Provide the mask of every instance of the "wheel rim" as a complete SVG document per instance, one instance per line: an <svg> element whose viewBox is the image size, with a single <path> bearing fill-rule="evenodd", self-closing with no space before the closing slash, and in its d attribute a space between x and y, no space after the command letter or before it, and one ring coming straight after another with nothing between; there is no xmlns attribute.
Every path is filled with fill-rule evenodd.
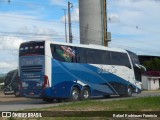
<svg viewBox="0 0 160 120"><path fill-rule="evenodd" d="M14 95L19 96L19 92L18 91L14 93L16 94Z"/></svg>
<svg viewBox="0 0 160 120"><path fill-rule="evenodd" d="M131 96L132 95L132 91L131 88L128 88L128 95Z"/></svg>
<svg viewBox="0 0 160 120"><path fill-rule="evenodd" d="M73 90L72 95L73 99L76 100L79 98L79 94L77 90Z"/></svg>
<svg viewBox="0 0 160 120"><path fill-rule="evenodd" d="M83 95L85 99L88 99L89 97L89 91L88 90L84 90L84 91Z"/></svg>

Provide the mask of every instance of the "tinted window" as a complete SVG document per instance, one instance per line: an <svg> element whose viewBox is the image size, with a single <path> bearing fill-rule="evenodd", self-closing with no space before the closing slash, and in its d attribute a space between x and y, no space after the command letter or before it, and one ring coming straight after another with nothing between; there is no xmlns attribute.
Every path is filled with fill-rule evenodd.
<svg viewBox="0 0 160 120"><path fill-rule="evenodd" d="M78 63L87 63L86 58L86 49L84 48L77 47L75 48L76 52L76 58Z"/></svg>
<svg viewBox="0 0 160 120"><path fill-rule="evenodd" d="M134 65L135 64L139 64L139 60L138 56L134 53L130 51L127 51L130 57L133 64Z"/></svg>
<svg viewBox="0 0 160 120"><path fill-rule="evenodd" d="M111 63L112 65L116 65L125 66L131 68L130 62L127 54L126 53L112 52L111 53Z"/></svg>
<svg viewBox="0 0 160 120"><path fill-rule="evenodd" d="M20 47L19 54L20 56L29 55L35 55L33 54L38 55L44 55L44 42L29 42L27 43L22 43Z"/></svg>
<svg viewBox="0 0 160 120"><path fill-rule="evenodd" d="M74 47L70 46L58 45L52 45L51 43L51 50L53 58L59 61L66 62L76 62L76 57Z"/></svg>
<svg viewBox="0 0 160 120"><path fill-rule="evenodd" d="M86 48L76 47L60 45L55 45L51 44L51 49L53 58L59 61L64 62L70 62L83 63L98 64L115 65L126 66L130 68L131 67L128 56L126 53L114 52L109 51L101 50Z"/></svg>

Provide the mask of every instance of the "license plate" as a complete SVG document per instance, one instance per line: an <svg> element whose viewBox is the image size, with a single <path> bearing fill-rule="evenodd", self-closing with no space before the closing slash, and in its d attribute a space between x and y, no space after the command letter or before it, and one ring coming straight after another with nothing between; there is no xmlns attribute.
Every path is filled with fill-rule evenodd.
<svg viewBox="0 0 160 120"><path fill-rule="evenodd" d="M33 96L35 94L32 92L28 94L31 95Z"/></svg>

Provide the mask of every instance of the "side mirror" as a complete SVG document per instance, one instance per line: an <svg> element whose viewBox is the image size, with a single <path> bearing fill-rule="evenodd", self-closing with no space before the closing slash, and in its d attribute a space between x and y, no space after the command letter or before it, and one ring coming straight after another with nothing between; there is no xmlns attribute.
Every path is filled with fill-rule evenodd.
<svg viewBox="0 0 160 120"><path fill-rule="evenodd" d="M138 64L134 64L140 69L144 69L142 70L146 71L146 67L143 67L145 66Z"/></svg>

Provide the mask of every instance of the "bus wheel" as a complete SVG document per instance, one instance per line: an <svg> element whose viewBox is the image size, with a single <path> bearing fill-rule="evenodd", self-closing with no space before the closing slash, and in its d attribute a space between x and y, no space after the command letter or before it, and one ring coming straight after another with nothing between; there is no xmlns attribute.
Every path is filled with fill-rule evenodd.
<svg viewBox="0 0 160 120"><path fill-rule="evenodd" d="M110 95L103 95L104 98L110 98Z"/></svg>
<svg viewBox="0 0 160 120"><path fill-rule="evenodd" d="M127 94L126 95L127 97L131 97L132 95L132 89L133 88L129 87L127 89Z"/></svg>
<svg viewBox="0 0 160 120"><path fill-rule="evenodd" d="M15 97L20 97L20 93L19 90L15 90L14 93Z"/></svg>
<svg viewBox="0 0 160 120"><path fill-rule="evenodd" d="M59 98L55 100L59 103L63 102L63 99L61 98Z"/></svg>
<svg viewBox="0 0 160 120"><path fill-rule="evenodd" d="M74 87L73 86L71 93L71 100L74 101L78 101L80 97L80 92L78 88Z"/></svg>
<svg viewBox="0 0 160 120"><path fill-rule="evenodd" d="M50 103L54 102L53 101L53 99L49 98L43 98L43 101Z"/></svg>
<svg viewBox="0 0 160 120"><path fill-rule="evenodd" d="M90 99L91 93L90 94L90 89L87 87L85 87L82 92L82 100L86 100Z"/></svg>

